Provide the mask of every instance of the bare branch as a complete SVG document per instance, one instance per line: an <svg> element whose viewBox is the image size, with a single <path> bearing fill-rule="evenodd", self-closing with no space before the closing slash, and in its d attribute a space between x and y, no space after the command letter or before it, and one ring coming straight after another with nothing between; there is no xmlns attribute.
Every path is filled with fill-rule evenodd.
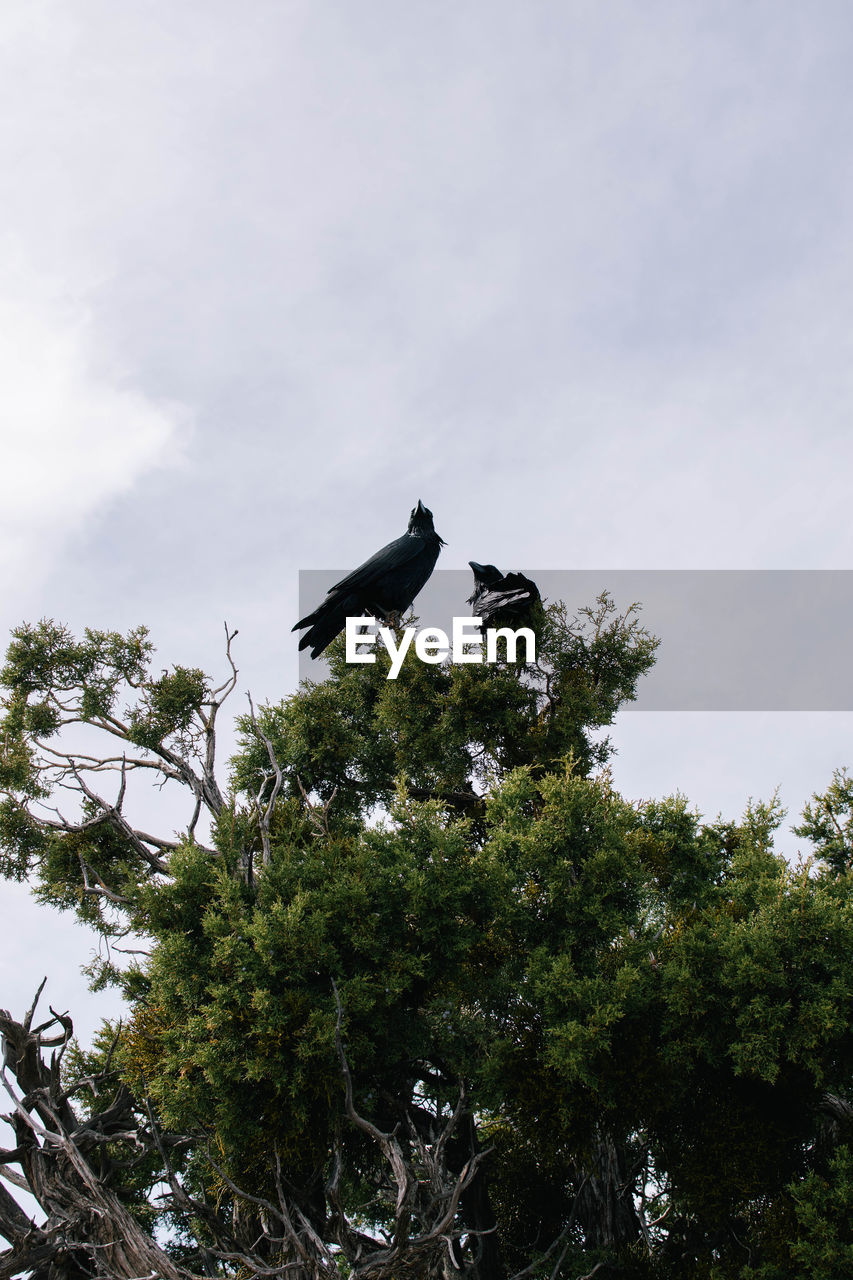
<svg viewBox="0 0 853 1280"><path fill-rule="evenodd" d="M213 695L217 700L217 706L221 706L236 686L238 675L238 670L233 660L231 645L234 639L239 633L237 629L229 633L227 620L224 625L226 640L226 657L231 669L231 674L224 683L213 691Z"/></svg>
<svg viewBox="0 0 853 1280"><path fill-rule="evenodd" d="M102 821L106 821L122 834L153 870L163 873L167 872L167 865L153 854L148 849L121 813L121 805L124 796L126 776L126 770L122 769L122 780L116 804L110 805L89 788L87 784L75 767L71 766L72 772L82 791L100 810L100 814L96 818L80 825L77 829L81 830L91 825L96 825L98 818Z"/></svg>
<svg viewBox="0 0 853 1280"><path fill-rule="evenodd" d="M328 818L330 809L337 795L338 788L336 784L328 800L322 805L317 805L312 802L300 778L297 776L296 780L310 820L315 828L315 835L325 838L330 836L329 822Z"/></svg>
<svg viewBox="0 0 853 1280"><path fill-rule="evenodd" d="M40 1055L43 1044L64 1044L74 1030L70 1018L51 1009L52 1018L32 1029L36 1000L21 1024L0 1009L0 1024L5 1046L5 1064L0 1070L0 1080L12 1100L18 1148L1 1154L21 1165L20 1175L3 1166L0 1173L11 1184L32 1192L48 1216L45 1225L37 1230L5 1189L0 1184L0 1229L13 1247L0 1255L0 1280L34 1270L47 1275L54 1259L74 1257L89 1259L87 1275L123 1280L152 1275L164 1280L189 1280L187 1273L176 1267L90 1165L85 1150L102 1148L105 1143L127 1143L143 1152L149 1140L136 1121L132 1096L122 1085L110 1105L80 1122L67 1102L71 1090L62 1090L59 1078L59 1056L55 1051L48 1066ZM46 1041L43 1033L58 1021L63 1035ZM7 1075L7 1067L14 1073L17 1089ZM97 1091L95 1079L89 1081L94 1095Z"/></svg>
<svg viewBox="0 0 853 1280"><path fill-rule="evenodd" d="M47 976L45 976L39 986L32 1003L25 1016L23 1024L23 1030L25 1035L29 1034L33 1016L41 994L47 982Z"/></svg>
<svg viewBox="0 0 853 1280"><path fill-rule="evenodd" d="M265 775L257 794L252 800L258 820L263 853L263 864L268 866L271 859L270 826L275 804L283 784L283 772L276 756L272 742L262 731L256 717L254 706L250 693L247 692L253 729L264 744L273 770L272 775ZM264 791L269 780L275 782L266 804L262 807L261 803Z"/></svg>
<svg viewBox="0 0 853 1280"><path fill-rule="evenodd" d="M454 1112L433 1142L423 1141L409 1121L412 1139L428 1182L423 1184L399 1137L399 1127L387 1134L358 1113L354 1105L352 1079L342 1040L343 1010L336 984L332 982L336 1011L335 1037L345 1090L345 1116L376 1142L390 1167L393 1185L396 1189L393 1233L387 1244L374 1249L356 1259L349 1257L355 1274L392 1277L405 1260L417 1254L446 1248L455 1266L454 1237L451 1232L463 1193L473 1182L491 1149L487 1148L471 1156L458 1174L449 1170L446 1163L447 1141L467 1108L464 1084L460 1084L460 1097ZM347 1251L348 1237L339 1232L340 1245ZM411 1231L416 1220L422 1228L418 1235ZM426 1184L432 1193L425 1198L422 1191ZM481 1234L460 1229L458 1235ZM336 1194L337 1176L333 1173L333 1185Z"/></svg>
<svg viewBox="0 0 853 1280"><path fill-rule="evenodd" d="M603 1266L607 1265L605 1261L600 1261L593 1267L591 1271L581 1276L577 1277L577 1280L592 1280L592 1278Z"/></svg>
<svg viewBox="0 0 853 1280"><path fill-rule="evenodd" d="M28 1191L29 1185L25 1178L20 1174L15 1172L6 1165L0 1165L0 1176L7 1181L20 1189Z"/></svg>
<svg viewBox="0 0 853 1280"><path fill-rule="evenodd" d="M96 887L90 884L88 875L89 869L80 852L78 858L83 877L84 892L105 898L117 905L126 906L130 904L128 899L116 894L107 887L99 876L93 870L92 874L97 882Z"/></svg>
<svg viewBox="0 0 853 1280"><path fill-rule="evenodd" d="M0 1234L8 1240L11 1245L25 1239L33 1229L33 1224L8 1190L0 1182ZM29 1189L25 1180L3 1167L0 1172L4 1178L25 1190Z"/></svg>

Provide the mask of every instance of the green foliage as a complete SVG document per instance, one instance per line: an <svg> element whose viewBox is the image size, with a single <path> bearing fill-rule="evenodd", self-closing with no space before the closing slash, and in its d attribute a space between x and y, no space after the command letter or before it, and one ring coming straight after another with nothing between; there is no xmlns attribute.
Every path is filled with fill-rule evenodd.
<svg viewBox="0 0 853 1280"><path fill-rule="evenodd" d="M843 773L808 807L798 832L814 841L821 862L790 867L773 849L782 813L775 803L751 806L739 822L704 823L681 796L632 806L613 789L603 731L651 664L656 644L631 610L620 616L606 596L573 620L557 605L541 615L536 664L430 666L407 657L397 681L386 680L388 661L348 667L341 641L330 647L331 678L241 719L230 796L215 812L210 849L186 834L156 875L130 834L86 796L74 831L39 823L34 803L57 783L40 754L59 717L114 731L174 769L197 749L213 694L203 673L181 667L152 679L146 634L89 633L80 645L52 623L17 631L3 679L8 692L0 832L9 876L36 865L40 895L109 930L113 916L150 938L151 957L122 979L132 1010L114 1048L114 1063L137 1096L148 1095L165 1125L194 1137L180 1165L188 1182L217 1198L217 1212L238 1212L233 1194L203 1158L209 1144L225 1173L254 1196L274 1196L276 1166L319 1232L328 1228L325 1194L335 1140L342 1142L348 1211L377 1228L391 1220L375 1143L343 1118L343 1077L335 1038L339 992L344 1041L358 1112L385 1132L422 1131L449 1112L463 1080L470 1103L466 1124L447 1149L457 1172L478 1146L491 1148L478 1193L459 1202L459 1238L495 1231L506 1268L544 1276L592 1271L638 1279L777 1280L839 1276L850 1270L851 1135L841 1120L827 1121L827 1096L844 1116L853 1068L853 904L849 855L853 786ZM175 1256L189 1257L207 1228L183 1222ZM110 886L113 899L85 892L83 868L90 884ZM126 1187L129 1200L142 1194L142 1173ZM135 697L119 722L120 698Z"/></svg>
<svg viewBox="0 0 853 1280"><path fill-rule="evenodd" d="M75 642L68 629L49 620L43 620L35 626L24 625L14 630L5 665L0 675L0 684L12 692L11 709L18 714L21 726L40 736L57 731L62 707L70 695L79 695L82 717L89 720L107 716L113 711L118 692L124 682L134 688L143 681L153 649L144 627L135 628L126 638L116 633L86 629L83 642Z"/></svg>
<svg viewBox="0 0 853 1280"><path fill-rule="evenodd" d="M678 799L636 810L614 794L606 775L591 779L564 765L560 771L514 770L492 789L482 823L401 796L381 825L319 834L295 807L254 894L195 851L186 850L151 905L151 927L161 940L151 971L151 1001L163 1023L146 1070L162 1107L176 1126L205 1122L219 1135L239 1177L251 1177L272 1124L295 1181L324 1166L327 1138L341 1104L330 980L336 980L346 1012L347 1041L364 1113L388 1128L424 1087L416 1063L432 1063L430 1086L449 1095L454 1077L465 1076L483 1114L483 1139L496 1147L490 1178L506 1253L520 1263L517 1233L542 1242L565 1218L601 1126L627 1147L647 1147L668 1181L672 1240L683 1232L698 1275L725 1249L711 1243L726 1234L732 1269L716 1273L736 1276L745 1261L733 1238L750 1229L754 1249L773 1231L768 1207L788 1204L788 1184L807 1173L822 1092L848 1087L853 1051L848 1024L853 938L851 903L835 881L792 870L771 849L776 810L752 809L741 824L703 828ZM354 1134L349 1159L368 1181L372 1156ZM710 873L699 893L698 868L703 857ZM694 881L698 899L687 904L683 889ZM627 1267L633 1249L612 1247Z"/></svg>
<svg viewBox="0 0 853 1280"><path fill-rule="evenodd" d="M813 843L819 856L831 871L839 875L853 870L853 781L845 769L835 770L831 783L825 793L813 796L811 801L805 807L801 824L793 828L794 832Z"/></svg>
<svg viewBox="0 0 853 1280"><path fill-rule="evenodd" d="M143 626L126 634L88 629L78 642L64 626L44 620L15 629L0 678L4 693L0 727L0 872L16 879L32 876L39 896L107 934L127 928L127 920L116 920L125 911L136 928L145 923L138 914L140 887L158 864L158 841L136 842L122 812L128 775L137 770L152 771L192 786L199 778L193 761L204 756L207 738L212 734L212 689L202 671L178 666L155 677L149 671L153 647ZM114 777L119 795L103 796L103 777ZM99 734L100 752L93 744L92 732Z"/></svg>
<svg viewBox="0 0 853 1280"><path fill-rule="evenodd" d="M792 1192L798 1228L798 1239L792 1243L791 1255L800 1268L800 1274L810 1280L836 1280L840 1276L853 1274L853 1153L848 1145L842 1145L833 1154L824 1172L811 1171Z"/></svg>
<svg viewBox="0 0 853 1280"><path fill-rule="evenodd" d="M22 881L26 879L31 865L39 860L48 847L49 838L41 827L33 821L25 808L7 795L0 803L0 873L6 878Z"/></svg>
<svg viewBox="0 0 853 1280"><path fill-rule="evenodd" d="M209 686L203 671L178 666L170 673L164 672L158 680L147 680L142 690L139 704L128 711L129 740L142 747L155 748L168 738L173 737L186 747L191 738L193 720L210 696Z"/></svg>
<svg viewBox="0 0 853 1280"><path fill-rule="evenodd" d="M528 764L552 769L571 756L584 773L610 756L609 741L595 741L594 733L611 723L620 704L635 697L638 680L652 666L657 642L641 625L634 606L621 615L606 594L570 622L561 603L543 612L535 664L427 665L408 652L396 681L386 679L391 660L382 649L373 665L347 665L342 636L328 648L331 679L318 684L307 682L299 696L260 710L257 722L285 767L285 793L300 799L303 791L327 800L334 794L336 822L351 814L363 819L378 804L389 805L401 778L413 794L445 796L462 805L514 768ZM244 741L232 767L234 790L253 792L269 770L268 751L247 715L237 719Z"/></svg>

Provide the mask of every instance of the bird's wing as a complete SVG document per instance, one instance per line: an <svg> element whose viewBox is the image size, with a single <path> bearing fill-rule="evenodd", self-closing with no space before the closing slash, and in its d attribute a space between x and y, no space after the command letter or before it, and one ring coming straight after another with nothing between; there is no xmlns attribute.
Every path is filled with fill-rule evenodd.
<svg viewBox="0 0 853 1280"><path fill-rule="evenodd" d="M505 575L500 585L502 589L506 591L513 590L521 590L526 591L530 594L532 598L539 598L539 593L537 585L523 574L519 572L514 571Z"/></svg>
<svg viewBox="0 0 853 1280"><path fill-rule="evenodd" d="M527 589L486 591L475 603L475 608L484 612L492 613L501 610L518 603L527 602L531 599L530 593Z"/></svg>
<svg viewBox="0 0 853 1280"><path fill-rule="evenodd" d="M378 551L360 566L338 582L329 590L329 595L361 589L374 584L380 576L409 562L420 555L428 544L424 538L404 534Z"/></svg>

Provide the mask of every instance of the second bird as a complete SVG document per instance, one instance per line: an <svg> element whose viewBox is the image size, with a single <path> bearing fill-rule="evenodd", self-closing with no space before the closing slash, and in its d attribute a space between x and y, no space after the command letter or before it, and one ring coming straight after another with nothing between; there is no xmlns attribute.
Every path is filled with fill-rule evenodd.
<svg viewBox="0 0 853 1280"><path fill-rule="evenodd" d="M475 580L475 588L468 600L475 615L483 618L486 625L527 619L533 607L540 602L540 593L535 583L520 572L511 572L504 575L493 565L469 561Z"/></svg>

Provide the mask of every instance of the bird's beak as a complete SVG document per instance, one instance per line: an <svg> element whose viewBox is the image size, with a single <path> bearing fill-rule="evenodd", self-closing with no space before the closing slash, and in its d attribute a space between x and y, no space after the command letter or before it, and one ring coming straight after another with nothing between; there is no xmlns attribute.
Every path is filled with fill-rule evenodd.
<svg viewBox="0 0 853 1280"><path fill-rule="evenodd" d="M426 514L427 510L424 506L421 500L419 499L416 509L416 512L418 515L422 515Z"/></svg>
<svg viewBox="0 0 853 1280"><path fill-rule="evenodd" d="M475 575L482 576L485 574L486 570L485 566L473 561L469 561L468 563Z"/></svg>

